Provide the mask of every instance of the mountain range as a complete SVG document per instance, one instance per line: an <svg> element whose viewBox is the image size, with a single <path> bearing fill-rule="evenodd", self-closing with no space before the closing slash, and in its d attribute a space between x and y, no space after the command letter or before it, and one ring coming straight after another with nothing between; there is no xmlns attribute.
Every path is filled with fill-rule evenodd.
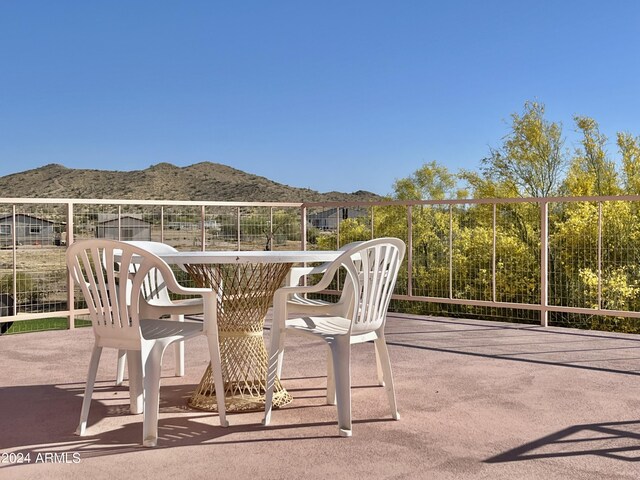
<svg viewBox="0 0 640 480"><path fill-rule="evenodd" d="M309 189L289 186L218 163L204 162L184 167L180 167L167 163L156 164L144 170L118 171L68 168L59 164L51 164L35 169L0 177L0 196L7 198L86 198L154 200L231 201L256 202L262 201L279 202L352 201L374 201L382 198L372 192L360 191L352 193L330 192L322 193Z"/></svg>

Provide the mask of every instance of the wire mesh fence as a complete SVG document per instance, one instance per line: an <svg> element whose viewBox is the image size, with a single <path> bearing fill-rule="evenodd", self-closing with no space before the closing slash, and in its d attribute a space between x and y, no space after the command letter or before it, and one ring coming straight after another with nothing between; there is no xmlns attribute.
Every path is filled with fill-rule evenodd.
<svg viewBox="0 0 640 480"><path fill-rule="evenodd" d="M335 205L308 204L309 219L322 218L322 231L311 231L307 240L317 248L334 248L345 243L370 229L373 237L392 236L402 238L409 246L406 268L400 273L394 306L405 312L527 323L547 324L640 333L640 321L636 318L640 308L640 226L640 198L636 198L595 197L572 199L525 199L406 202L389 202L373 207L369 224L356 217L343 216L339 213L349 210ZM543 237L542 223L549 225ZM543 250L547 263L541 262Z"/></svg>
<svg viewBox="0 0 640 480"><path fill-rule="evenodd" d="M397 284L394 308L411 313L534 323L542 323L547 300L549 325L640 332L640 197L591 197L582 199L526 199L364 203L360 204L240 204L180 202L92 201L0 201L0 328L3 333L69 327L69 315L75 318L73 326L86 325L88 320L76 314L82 312L81 294L70 295L65 260L66 245L72 240L99 238L160 241L182 250L297 250L303 246L308 249L333 250L353 242L388 236L402 238L409 247ZM344 279L340 276L330 287L340 291ZM176 268L180 281L190 283L189 276ZM541 262L543 251L548 262Z"/></svg>
<svg viewBox="0 0 640 480"><path fill-rule="evenodd" d="M67 294L65 247L62 234L66 229L66 206L62 204L26 204L3 205L0 222L0 318L15 316L19 313L41 315L66 310ZM49 325L43 319L33 319L28 322L1 322L0 331L8 333L39 330ZM68 322L65 317L54 316L53 328L67 328Z"/></svg>
<svg viewBox="0 0 640 480"><path fill-rule="evenodd" d="M164 242L180 250L234 250L299 249L301 240L300 208L296 204L230 206L215 204L176 203L165 205L152 202L108 202L74 200L67 203L39 202L35 200L30 203L0 203L0 333L7 334L41 330L69 328L69 314L86 308L78 289L70 285L65 262L65 251L69 240L104 238L126 241L136 240ZM90 324L86 316L74 315L73 328ZM188 285L193 283L185 272L176 267L175 272L181 282ZM69 305L69 288L73 289L73 304Z"/></svg>

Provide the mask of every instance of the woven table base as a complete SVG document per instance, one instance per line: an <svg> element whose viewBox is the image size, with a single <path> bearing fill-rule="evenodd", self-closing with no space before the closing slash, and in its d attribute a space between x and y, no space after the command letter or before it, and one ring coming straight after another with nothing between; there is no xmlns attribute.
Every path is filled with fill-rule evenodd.
<svg viewBox="0 0 640 480"><path fill-rule="evenodd" d="M241 412L264 411L264 379L263 381L251 382L244 381L240 382L229 382L225 381L225 400L226 412ZM217 411L217 399L211 371L211 365L209 365L201 382L197 389L192 395L188 401L189 406L196 409L210 411ZM274 398L273 402L274 408L278 408L291 402L293 399L289 393L277 382L274 391Z"/></svg>
<svg viewBox="0 0 640 480"><path fill-rule="evenodd" d="M280 287L291 266L287 264L253 264L187 265L185 267L200 287L212 288L220 293L217 304L217 317L223 380L225 388L225 403L227 412L241 412L263 410L267 370L267 355L263 335L264 320L276 290ZM217 411L216 393L210 364L198 387L188 402L189 406L202 410ZM276 379L274 391L274 407L280 407L291 402L292 398Z"/></svg>

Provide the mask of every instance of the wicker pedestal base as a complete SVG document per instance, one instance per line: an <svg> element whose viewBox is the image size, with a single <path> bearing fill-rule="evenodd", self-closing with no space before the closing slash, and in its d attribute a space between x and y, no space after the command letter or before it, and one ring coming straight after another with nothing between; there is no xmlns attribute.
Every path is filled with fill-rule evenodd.
<svg viewBox="0 0 640 480"><path fill-rule="evenodd" d="M225 382L225 404L227 413L260 411L264 411L264 381L256 382ZM211 366L209 365L201 382L197 390L193 393L188 402L189 406L196 409L210 411L217 411L217 398L211 375ZM278 380L274 394L274 409L290 403L293 399L289 393L282 387Z"/></svg>
<svg viewBox="0 0 640 480"><path fill-rule="evenodd" d="M264 319L273 298L274 291L279 288L292 264L258 263L254 264L186 265L186 268L200 287L212 288L218 291L217 317L226 410L230 412L239 412L263 410L267 368L267 352L262 334L264 325ZM198 387L188 402L191 407L211 411L217 411L215 388L210 364ZM274 391L274 407L280 407L291 402L292 398L277 380Z"/></svg>

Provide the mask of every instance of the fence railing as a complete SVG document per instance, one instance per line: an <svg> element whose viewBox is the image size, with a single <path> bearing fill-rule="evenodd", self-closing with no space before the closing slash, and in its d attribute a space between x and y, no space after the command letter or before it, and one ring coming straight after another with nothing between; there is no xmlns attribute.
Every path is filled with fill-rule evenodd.
<svg viewBox="0 0 640 480"><path fill-rule="evenodd" d="M101 237L125 240L140 239L165 242L184 250L333 249L352 241L385 236L401 237L408 244L407 255L395 295L399 307L413 312L475 317L525 320L543 325L556 324L639 332L640 299L640 196L574 197L421 201L282 203L200 202L118 200L34 199L0 199L0 326L13 322L54 317L67 317L67 328L74 328L74 317L82 312L67 274L64 259L65 246L77 239Z"/></svg>

